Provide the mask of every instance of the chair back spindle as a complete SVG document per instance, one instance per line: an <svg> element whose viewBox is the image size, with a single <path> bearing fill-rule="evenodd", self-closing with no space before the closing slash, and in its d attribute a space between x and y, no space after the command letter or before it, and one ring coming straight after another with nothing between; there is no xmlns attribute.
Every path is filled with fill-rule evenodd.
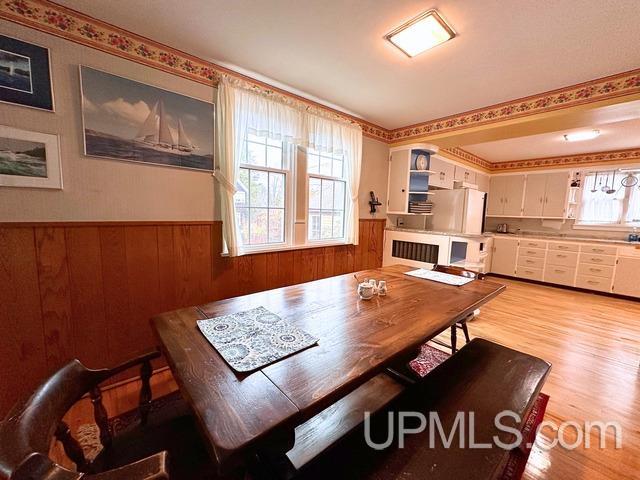
<svg viewBox="0 0 640 480"><path fill-rule="evenodd" d="M75 438L71 434L69 426L63 421L61 421L56 429L55 434L56 439L62 443L65 453L69 459L75 463L78 471L83 472L88 472L88 464L81 446Z"/></svg>
<svg viewBox="0 0 640 480"><path fill-rule="evenodd" d="M107 412L102 401L102 393L99 386L96 386L91 389L89 394L94 410L94 418L99 429L100 435L99 435L101 443L104 448L108 448L112 442L112 434Z"/></svg>
<svg viewBox="0 0 640 480"><path fill-rule="evenodd" d="M146 361L142 363L140 376L142 382L140 396L139 408L142 425L146 425L151 407L151 400L152 394L150 384L150 380L152 373L152 366L150 361Z"/></svg>

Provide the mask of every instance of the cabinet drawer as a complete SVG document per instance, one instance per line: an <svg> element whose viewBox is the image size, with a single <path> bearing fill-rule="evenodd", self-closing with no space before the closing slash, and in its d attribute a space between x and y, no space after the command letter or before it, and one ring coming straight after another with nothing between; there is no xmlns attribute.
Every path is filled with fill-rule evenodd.
<svg viewBox="0 0 640 480"><path fill-rule="evenodd" d="M545 268L544 279L545 281L551 283L566 285L570 286L574 284L575 276L575 268L560 266L549 265Z"/></svg>
<svg viewBox="0 0 640 480"><path fill-rule="evenodd" d="M545 256L546 250L538 248L530 248L524 247L521 245L519 249L519 255L524 256L540 258L544 258Z"/></svg>
<svg viewBox="0 0 640 480"><path fill-rule="evenodd" d="M615 256L611 255L607 255L584 253L580 253L580 263L586 263L600 265L608 265L613 266L615 263Z"/></svg>
<svg viewBox="0 0 640 480"><path fill-rule="evenodd" d="M606 278L587 275L578 275L576 282L576 287L587 289L596 290L606 292L610 292L611 284L611 279Z"/></svg>
<svg viewBox="0 0 640 480"><path fill-rule="evenodd" d="M579 250L579 245L577 244L564 243L556 242L549 242L548 246L549 250L563 251L572 252L578 252Z"/></svg>
<svg viewBox="0 0 640 480"><path fill-rule="evenodd" d="M520 245L522 247L531 248L546 249L547 247L547 243L546 241L536 240L528 240L524 239L526 240L521 240Z"/></svg>
<svg viewBox="0 0 640 480"><path fill-rule="evenodd" d="M542 269L544 266L544 259L542 258L530 257L519 255L517 264L518 266Z"/></svg>
<svg viewBox="0 0 640 480"><path fill-rule="evenodd" d="M609 279L613 277L614 270L613 266L600 265L581 263L579 266L578 271L579 275L597 276L598 277L609 278Z"/></svg>
<svg viewBox="0 0 640 480"><path fill-rule="evenodd" d="M608 245L596 245L598 244L592 245L585 244L581 246L581 252L588 253L607 255L615 255L617 251L617 247Z"/></svg>
<svg viewBox="0 0 640 480"><path fill-rule="evenodd" d="M546 259L546 263L549 265L563 266L576 267L577 263L578 253L576 252L548 251Z"/></svg>
<svg viewBox="0 0 640 480"><path fill-rule="evenodd" d="M541 281L542 279L542 274L543 270L540 268L531 268L518 265L516 269L516 276L518 277Z"/></svg>

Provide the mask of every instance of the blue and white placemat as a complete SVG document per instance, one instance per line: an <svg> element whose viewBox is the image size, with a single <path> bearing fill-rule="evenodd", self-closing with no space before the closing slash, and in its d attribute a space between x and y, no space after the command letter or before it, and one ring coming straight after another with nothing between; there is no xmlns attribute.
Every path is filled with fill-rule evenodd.
<svg viewBox="0 0 640 480"><path fill-rule="evenodd" d="M417 269L404 273L407 275L425 279L456 286L462 286L474 280L473 278L459 276L436 271L423 269Z"/></svg>
<svg viewBox="0 0 640 480"><path fill-rule="evenodd" d="M263 307L258 307L253 309L210 319L201 320L197 322L199 329L225 360L233 369L239 372L248 372L265 366L317 343L318 339L291 324Z"/></svg>

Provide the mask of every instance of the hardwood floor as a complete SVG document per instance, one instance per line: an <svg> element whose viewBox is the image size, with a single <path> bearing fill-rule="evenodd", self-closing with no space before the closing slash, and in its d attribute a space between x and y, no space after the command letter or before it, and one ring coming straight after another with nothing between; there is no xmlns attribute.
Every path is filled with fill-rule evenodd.
<svg viewBox="0 0 640 480"><path fill-rule="evenodd" d="M586 421L618 421L622 427L622 449L615 449L613 435L608 435L606 449L600 449L594 440L590 449L581 448L570 451L557 447L549 451L534 447L523 479L637 479L640 471L640 369L640 302L503 279L497 279L507 285L507 290L483 308L480 315L469 324L470 335L483 337L540 357L552 363L553 368L543 391L551 396L545 419L558 423L572 419L582 424ZM136 407L139 386L134 382L104 392L105 404L111 416ZM66 417L73 429L91 421L91 404L82 400ZM154 396L159 396L176 388L169 371L164 371L152 377ZM543 432L546 444L553 436L546 428ZM570 441L575 430L570 429L565 437Z"/></svg>

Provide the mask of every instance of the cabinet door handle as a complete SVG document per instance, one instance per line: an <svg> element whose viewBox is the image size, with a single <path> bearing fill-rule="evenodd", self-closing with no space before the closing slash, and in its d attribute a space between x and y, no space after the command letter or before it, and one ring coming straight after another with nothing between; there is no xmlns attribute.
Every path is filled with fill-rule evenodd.
<svg viewBox="0 0 640 480"><path fill-rule="evenodd" d="M592 251L596 253L600 253L604 252L604 250L599 248L592 248Z"/></svg>
<svg viewBox="0 0 640 480"><path fill-rule="evenodd" d="M566 273L566 271L564 270L557 269L556 268L555 273Z"/></svg>
<svg viewBox="0 0 640 480"><path fill-rule="evenodd" d="M590 268L589 270L593 272L600 272L603 270L596 268Z"/></svg>
<svg viewBox="0 0 640 480"><path fill-rule="evenodd" d="M539 203L543 203L543 197L540 197L539 201L541 202Z"/></svg>
<svg viewBox="0 0 640 480"><path fill-rule="evenodd" d="M590 280L588 280L587 283L595 285L597 285L601 282Z"/></svg>
<svg viewBox="0 0 640 480"><path fill-rule="evenodd" d="M566 246L561 245L557 247L559 248L557 249L561 249L565 250L569 248L570 247Z"/></svg>
<svg viewBox="0 0 640 480"><path fill-rule="evenodd" d="M527 251L528 254L535 254L535 251Z"/></svg>
<svg viewBox="0 0 640 480"><path fill-rule="evenodd" d="M561 254L557 254L557 256L556 254L557 258L567 258L567 255Z"/></svg>
<svg viewBox="0 0 640 480"><path fill-rule="evenodd" d="M549 203L548 202L548 197L545 197L545 204Z"/></svg>
<svg viewBox="0 0 640 480"><path fill-rule="evenodd" d="M526 260L526 263L532 264L536 263L534 261L530 260Z"/></svg>
<svg viewBox="0 0 640 480"><path fill-rule="evenodd" d="M595 262L602 262L602 259L593 257L590 259Z"/></svg>

